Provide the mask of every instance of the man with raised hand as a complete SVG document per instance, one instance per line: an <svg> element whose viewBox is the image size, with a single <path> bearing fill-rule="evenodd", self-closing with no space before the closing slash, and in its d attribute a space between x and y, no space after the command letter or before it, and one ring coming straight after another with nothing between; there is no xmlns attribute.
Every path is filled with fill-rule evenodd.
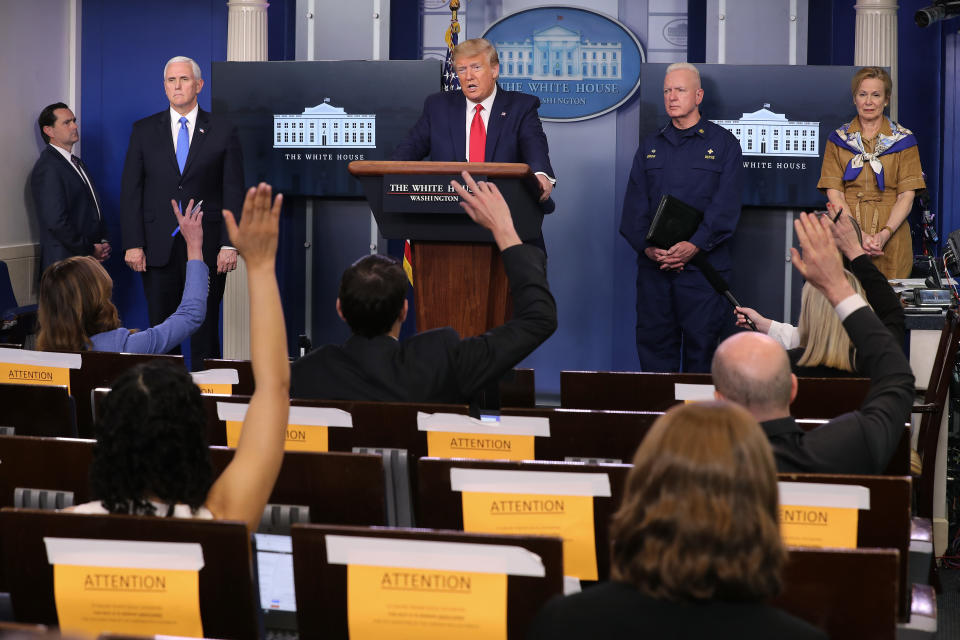
<svg viewBox="0 0 960 640"><path fill-rule="evenodd" d="M342 345L328 345L318 348L293 364L291 395L296 398L462 403L469 402L479 390L503 375L551 335L556 327L556 306L547 283L544 253L537 247L520 242L508 206L495 184L475 181L465 170L462 174L465 186L455 181L450 182L462 200L461 205L474 221L490 231L501 253L513 301L514 315L510 321L481 335L463 339L450 327L426 331L399 342L400 327L407 314L406 294L408 282L400 264L393 258L377 255L366 256L348 268L342 277L336 310L354 334Z"/></svg>
<svg viewBox="0 0 960 640"><path fill-rule="evenodd" d="M803 431L790 414L790 405L797 394L797 378L791 373L789 360L782 346L769 337L757 332L743 332L730 337L719 346L713 358L712 371L717 397L740 403L760 422L773 448L778 471L865 474L882 474L898 445L910 415L914 390L911 369L900 345L863 299L855 293L845 276L829 219L801 213L794 226L803 254L791 248L794 266L834 307L857 350L859 368L871 381L870 390L859 410L844 414L809 432Z"/></svg>

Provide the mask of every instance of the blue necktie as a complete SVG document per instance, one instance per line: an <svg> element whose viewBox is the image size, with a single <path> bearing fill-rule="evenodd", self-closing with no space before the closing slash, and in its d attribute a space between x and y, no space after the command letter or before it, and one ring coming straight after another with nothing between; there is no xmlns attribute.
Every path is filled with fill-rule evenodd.
<svg viewBox="0 0 960 640"><path fill-rule="evenodd" d="M176 156L179 169L182 175L186 162L189 149L189 133L187 127L187 117L181 117L179 120L181 126L178 135L177 141Z"/></svg>

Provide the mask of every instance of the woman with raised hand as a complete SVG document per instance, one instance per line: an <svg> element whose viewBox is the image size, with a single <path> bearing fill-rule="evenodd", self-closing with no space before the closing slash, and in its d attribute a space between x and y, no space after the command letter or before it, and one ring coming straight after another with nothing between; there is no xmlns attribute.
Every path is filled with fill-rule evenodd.
<svg viewBox="0 0 960 640"><path fill-rule="evenodd" d="M833 307L819 291L808 283L803 286L799 327L770 320L749 307L737 307L735 311L738 326L746 328L746 318L750 318L761 332L771 336L787 349L793 371L797 376L816 377L854 377L860 375L856 354L849 338ZM845 259L848 280L855 291L863 296L899 344L905 344L905 316L899 297L862 247L863 239L858 226L851 216L843 214L835 219L831 229L838 248ZM833 220L835 210L831 203L826 206Z"/></svg>
<svg viewBox="0 0 960 640"><path fill-rule="evenodd" d="M182 299L176 311L159 325L142 331L132 331L121 326L116 307L111 300L113 281L98 261L88 256L76 256L59 261L47 267L41 279L38 306L39 331L35 348L42 351L101 351L156 354L166 353L192 335L204 321L208 289L208 269L203 260L202 249L203 238L202 211L191 200L184 215L175 200L171 204L187 247L186 279Z"/></svg>
<svg viewBox="0 0 960 640"><path fill-rule="evenodd" d="M240 439L232 461L218 478L213 479L204 432L205 415L199 390L185 369L164 363L151 363L135 367L118 379L103 402L91 470L92 493L100 499L71 509L83 513L129 513L244 521L251 532L256 529L282 463L284 435L289 409L289 369L284 318L274 269L282 195L271 200L271 187L263 183L247 192L239 226L230 211L223 211L230 239L246 262L250 304L251 361L256 387L247 410Z"/></svg>

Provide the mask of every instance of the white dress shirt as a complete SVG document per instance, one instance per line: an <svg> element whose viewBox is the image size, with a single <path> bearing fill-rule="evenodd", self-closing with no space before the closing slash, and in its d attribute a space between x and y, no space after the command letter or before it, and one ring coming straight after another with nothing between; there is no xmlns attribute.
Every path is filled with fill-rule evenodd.
<svg viewBox="0 0 960 640"><path fill-rule="evenodd" d="M170 106L171 124L171 133L175 152L176 152L179 133L181 126L179 120L182 116L187 118L187 127L189 139L191 144L195 129L199 108L198 103L191 111L183 116ZM222 245L220 249L228 249L237 250L229 245Z"/></svg>
<svg viewBox="0 0 960 640"><path fill-rule="evenodd" d="M488 129L488 124L493 103L497 93L497 88L494 84L494 90L488 97L479 103L476 103L468 99L466 101L466 117L465 122L466 148L466 156L465 160L469 162L470 140L471 127L475 116L476 105L480 104L483 108L480 113L485 133Z"/></svg>
<svg viewBox="0 0 960 640"><path fill-rule="evenodd" d="M171 122L171 133L175 152L176 152L179 133L181 126L179 120L183 116L170 106ZM196 124L199 108L197 104L189 113L185 114L187 121L187 127L189 139L191 144Z"/></svg>
<svg viewBox="0 0 960 640"><path fill-rule="evenodd" d="M484 127L484 131L488 132L488 125L492 108L498 89L495 83L493 91L488 97L479 103L466 99L465 129L466 143L465 149L466 155L465 160L469 162L471 128L475 114L476 105L480 104L483 108L480 113ZM539 171L534 174L545 176L552 184L556 185L556 180L542 171Z"/></svg>

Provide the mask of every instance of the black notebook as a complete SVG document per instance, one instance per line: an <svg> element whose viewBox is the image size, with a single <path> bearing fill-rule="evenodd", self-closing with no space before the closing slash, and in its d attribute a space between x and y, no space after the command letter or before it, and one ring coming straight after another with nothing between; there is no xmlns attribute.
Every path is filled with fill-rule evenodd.
<svg viewBox="0 0 960 640"><path fill-rule="evenodd" d="M691 206L672 196L664 194L660 201L646 237L648 243L658 248L667 249L679 242L689 240L696 231L703 219L703 212Z"/></svg>

